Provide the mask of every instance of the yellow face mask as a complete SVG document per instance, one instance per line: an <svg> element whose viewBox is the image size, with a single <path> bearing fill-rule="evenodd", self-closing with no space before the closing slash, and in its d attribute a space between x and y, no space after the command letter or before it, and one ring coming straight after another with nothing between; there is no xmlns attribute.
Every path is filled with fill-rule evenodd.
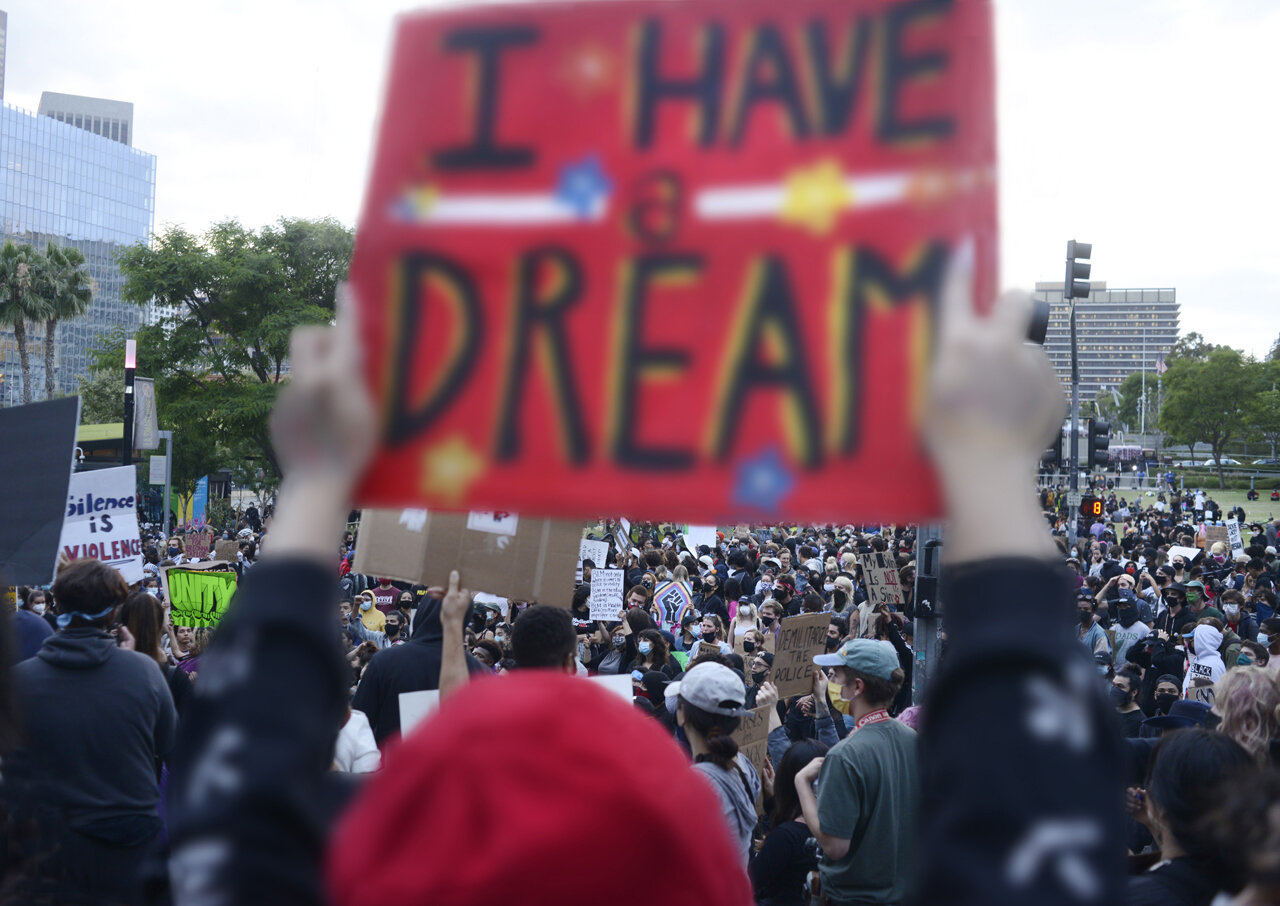
<svg viewBox="0 0 1280 906"><path fill-rule="evenodd" d="M832 706L842 714L847 715L850 713L850 702L840 696L840 687L831 682L828 687Z"/></svg>

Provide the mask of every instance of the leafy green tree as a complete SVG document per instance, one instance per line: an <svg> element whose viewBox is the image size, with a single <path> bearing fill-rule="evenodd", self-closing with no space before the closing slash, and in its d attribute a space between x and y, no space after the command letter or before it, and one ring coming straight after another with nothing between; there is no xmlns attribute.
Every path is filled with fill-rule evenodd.
<svg viewBox="0 0 1280 906"><path fill-rule="evenodd" d="M1208 342L1197 332L1191 332L1179 338L1166 357L1166 364L1172 367L1174 362L1184 360L1204 362L1213 350L1226 347L1218 347Z"/></svg>
<svg viewBox="0 0 1280 906"><path fill-rule="evenodd" d="M23 403L28 405L32 400L32 386L27 327L29 323L42 321L47 315L46 305L38 290L45 271L45 260L37 250L28 245L17 245L7 240L0 250L0 323L13 329L19 356L22 378Z"/></svg>
<svg viewBox="0 0 1280 906"><path fill-rule="evenodd" d="M1143 421L1141 407L1144 403L1143 375L1140 371L1127 376L1118 389L1120 400L1117 415L1118 419L1132 430L1141 426ZM1155 373L1147 373L1145 381L1145 403L1147 416L1146 421L1148 428L1154 428L1157 422L1157 382Z"/></svg>
<svg viewBox="0 0 1280 906"><path fill-rule="evenodd" d="M1249 409L1258 386L1259 368L1257 363L1247 360L1237 351L1226 347L1217 347L1207 352L1203 360L1181 355L1173 361L1164 377L1164 402L1160 417L1160 428L1177 443L1188 443L1193 453L1197 443L1208 444L1216 461L1220 488L1224 486L1222 459L1227 445L1231 440L1245 436Z"/></svg>
<svg viewBox="0 0 1280 906"><path fill-rule="evenodd" d="M1280 361L1280 336L1273 343L1267 355L1267 362L1273 362Z"/></svg>
<svg viewBox="0 0 1280 906"><path fill-rule="evenodd" d="M113 423L121 421L123 416L124 378L123 370L102 368L79 377L77 392L81 399L80 424L84 425Z"/></svg>
<svg viewBox="0 0 1280 906"><path fill-rule="evenodd" d="M59 320L78 318L89 309L96 287L88 270L84 254L75 247L61 247L50 242L45 253L45 266L38 285L38 293L42 299L45 318L44 357L46 399L53 399L55 394L54 382L54 353Z"/></svg>
<svg viewBox="0 0 1280 906"><path fill-rule="evenodd" d="M141 306L153 301L171 312L155 324L137 332L139 373L155 378L162 424L198 442L222 463L235 454L270 476L279 477L279 468L267 429L267 418L281 383L286 380L290 333L297 326L332 322L335 286L344 278L354 242L352 231L333 220L283 220L256 233L234 221L217 224L200 236L172 226L150 245L137 245L123 252L118 261L125 276L124 298Z"/></svg>

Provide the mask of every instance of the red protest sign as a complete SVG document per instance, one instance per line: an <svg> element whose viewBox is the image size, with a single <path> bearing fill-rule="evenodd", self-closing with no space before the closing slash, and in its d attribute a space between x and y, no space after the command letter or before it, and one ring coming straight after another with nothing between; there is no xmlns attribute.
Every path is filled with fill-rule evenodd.
<svg viewBox="0 0 1280 906"><path fill-rule="evenodd" d="M350 272L358 293L367 380L379 402L381 446L359 492L362 503L578 516L610 512L707 524L744 521L911 520L938 514L938 491L919 438L920 406L942 274L960 246L973 243L975 299L993 297L997 240L991 14L988 0L734 0L521 5L413 15L400 20L378 143Z"/></svg>

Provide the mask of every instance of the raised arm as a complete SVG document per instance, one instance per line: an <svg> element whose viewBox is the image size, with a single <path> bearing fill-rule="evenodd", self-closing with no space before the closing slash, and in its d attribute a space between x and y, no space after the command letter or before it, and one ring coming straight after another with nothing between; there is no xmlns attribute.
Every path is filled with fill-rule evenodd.
<svg viewBox="0 0 1280 906"><path fill-rule="evenodd" d="M331 626L337 595L329 553L345 519L353 486L371 451L374 428L371 408L359 380L353 335L343 328L296 330L291 353L292 382L280 398L272 418L272 437L286 475L262 561L247 574L211 648L203 657L200 682L187 713L173 763L169 810L171 846L170 874L174 903L257 902L323 903L321 856L336 801L330 772L335 738L346 716L346 691L350 676Z"/></svg>
<svg viewBox="0 0 1280 906"><path fill-rule="evenodd" d="M1120 809L1123 793L1121 748L1092 666L1071 632L1073 583L1060 562L1034 495L1034 473L1041 451L1061 424L1065 397L1042 349L1024 343L1031 302L1025 294L1005 293L986 317L976 315L971 305L967 267L952 267L944 293L938 353L924 425L944 489L948 517L944 538L943 612L948 638L948 655L931 683L920 744L923 866L919 902L964 906L1120 901L1125 847Z"/></svg>

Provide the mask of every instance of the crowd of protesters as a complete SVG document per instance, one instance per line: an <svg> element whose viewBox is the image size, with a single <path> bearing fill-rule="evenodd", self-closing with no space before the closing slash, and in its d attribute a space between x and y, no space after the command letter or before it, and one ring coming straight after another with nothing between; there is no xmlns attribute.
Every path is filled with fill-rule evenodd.
<svg viewBox="0 0 1280 906"><path fill-rule="evenodd" d="M915 605L916 531L906 526L825 525L729 527L701 547L664 524L597 527L610 552L553 601L475 601L462 582L483 589L485 575L452 575L448 588L426 588L355 573L349 498L373 438L371 409L352 381L349 334L306 331L294 340L294 381L272 423L287 474L275 512L247 514L234 532L239 593L217 628L174 625L158 572L187 561L183 534L151 541L146 579L131 589L114 569L92 559L63 563L51 588L20 589L16 619L2 623L13 653L0 701L5 821L3 902L296 903L630 903L729 904L1010 903L1249 904L1275 902L1280 888L1280 778L1273 765L1280 728L1277 520L1246 523L1242 550L1204 539L1220 515L1203 495L1107 498L1107 517L1075 525L1058 492L1023 489L1044 437L1061 416L1061 393L1040 351L1020 344L1021 297L1004 297L985 321L952 306L945 315L929 430L948 506L941 644L922 700L911 691L918 660ZM789 617L828 613L827 641L805 693L781 699L772 677L779 629ZM588 597L594 568L624 570L624 610L617 621L592 620ZM902 605L871 602L859 556L884 554L899 571ZM752 763L733 735L752 708L775 712L763 762ZM438 690L439 711L403 732L402 695ZM654 591L681 582L692 603L683 613L665 613ZM584 676L630 676L631 706Z"/></svg>

